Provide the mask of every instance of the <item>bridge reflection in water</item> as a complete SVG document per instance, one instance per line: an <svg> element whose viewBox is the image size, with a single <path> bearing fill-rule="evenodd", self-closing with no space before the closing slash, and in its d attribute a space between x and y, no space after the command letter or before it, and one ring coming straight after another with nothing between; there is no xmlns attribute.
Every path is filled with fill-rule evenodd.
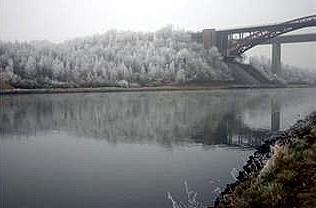
<svg viewBox="0 0 316 208"><path fill-rule="evenodd" d="M281 120L281 108L285 108L287 112L294 110L293 114L311 111L316 98L312 89L290 90L278 91L241 91L243 90L204 92L167 92L123 94L95 94L69 95L35 95L8 97L3 97L0 115L0 139L23 138L27 135L30 137L36 135L63 132L80 137L105 140L112 144L127 143L153 143L168 147L190 144L217 145L244 145L255 146L260 145L263 139L272 132L280 129ZM300 109L298 103L303 103ZM287 113L291 120L291 114Z"/></svg>
<svg viewBox="0 0 316 208"><path fill-rule="evenodd" d="M271 110L270 114L271 118L270 129L266 128L267 129L257 128L258 129L248 127L247 125L243 123L242 118L239 117L235 118L233 116L227 117L224 123L226 122L226 134L220 136L226 138L226 144L232 145L236 145L257 146L261 145L264 140L273 133L280 130L281 106L276 96L271 96ZM218 132L225 132L224 130L218 130ZM222 128L225 128L225 124L223 124Z"/></svg>

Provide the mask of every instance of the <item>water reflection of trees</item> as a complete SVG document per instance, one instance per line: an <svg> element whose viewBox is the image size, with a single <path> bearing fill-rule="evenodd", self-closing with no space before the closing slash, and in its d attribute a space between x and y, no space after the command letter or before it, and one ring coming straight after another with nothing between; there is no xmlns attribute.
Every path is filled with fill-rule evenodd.
<svg viewBox="0 0 316 208"><path fill-rule="evenodd" d="M241 114L244 110L254 110L264 99L271 99L271 97L258 94L250 94L234 91L232 92L198 92L170 93L166 92L121 94L86 94L64 95L36 95L9 97L2 97L0 116L0 123L1 137L8 138L12 136L33 135L40 132L45 133L52 131L61 131L80 136L106 140L112 143L157 143L165 145L179 144L187 142L192 143L215 144L238 144L243 143L258 144L268 130L252 129L244 124Z"/></svg>

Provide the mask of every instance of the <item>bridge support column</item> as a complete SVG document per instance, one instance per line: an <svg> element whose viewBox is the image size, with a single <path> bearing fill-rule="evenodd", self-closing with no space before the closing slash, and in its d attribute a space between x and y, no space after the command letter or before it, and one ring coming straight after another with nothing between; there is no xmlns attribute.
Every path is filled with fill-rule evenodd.
<svg viewBox="0 0 316 208"><path fill-rule="evenodd" d="M278 75L278 76L281 75L281 44L276 42L272 44L272 73Z"/></svg>
<svg viewBox="0 0 316 208"><path fill-rule="evenodd" d="M203 30L202 34L203 44L205 49L207 49L207 50L216 45L216 33L215 29L207 29Z"/></svg>

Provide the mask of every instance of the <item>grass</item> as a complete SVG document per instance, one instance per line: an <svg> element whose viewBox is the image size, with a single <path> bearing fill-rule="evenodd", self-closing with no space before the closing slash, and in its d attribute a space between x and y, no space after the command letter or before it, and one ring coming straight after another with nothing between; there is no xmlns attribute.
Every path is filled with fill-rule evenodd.
<svg viewBox="0 0 316 208"><path fill-rule="evenodd" d="M0 78L0 90L2 90L7 89L5 90L9 89L13 89L13 87L9 84L4 81L3 82Z"/></svg>
<svg viewBox="0 0 316 208"><path fill-rule="evenodd" d="M291 138L292 143L274 147L274 153L272 157L261 171L249 178L238 186L233 192L224 196L218 207L241 208L264 208L268 207L297 208L316 208L316 128L314 125L302 136L295 138Z"/></svg>

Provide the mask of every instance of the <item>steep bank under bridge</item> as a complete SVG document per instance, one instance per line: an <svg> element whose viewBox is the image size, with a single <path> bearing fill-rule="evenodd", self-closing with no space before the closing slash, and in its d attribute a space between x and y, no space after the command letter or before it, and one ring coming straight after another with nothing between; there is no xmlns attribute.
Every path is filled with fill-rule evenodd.
<svg viewBox="0 0 316 208"><path fill-rule="evenodd" d="M236 84L244 85L248 85L265 86L277 85L280 83L275 83L274 81L270 80L257 69L254 66L233 61L227 61L226 63L232 71L234 80L235 80Z"/></svg>
<svg viewBox="0 0 316 208"><path fill-rule="evenodd" d="M265 141L249 159L237 176L237 182L227 185L225 190L220 195L217 199L213 207L216 208L237 208L267 207L276 208L280 207L287 208L297 207L312 208L316 207L316 111L304 120L300 120L293 126L289 129L273 135Z"/></svg>

